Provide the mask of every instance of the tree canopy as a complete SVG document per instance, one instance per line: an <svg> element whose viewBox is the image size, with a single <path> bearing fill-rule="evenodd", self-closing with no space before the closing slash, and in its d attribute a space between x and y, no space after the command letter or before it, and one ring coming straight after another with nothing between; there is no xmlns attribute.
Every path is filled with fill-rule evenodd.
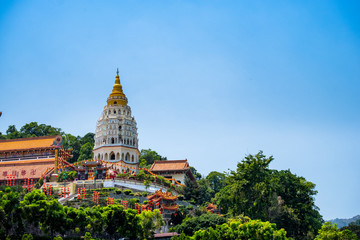
<svg viewBox="0 0 360 240"><path fill-rule="evenodd" d="M140 153L140 158L139 156L140 161L145 160L146 162L146 163L144 162L143 164L148 166L149 167L153 164L155 160L167 160L167 158L160 155L157 152L150 149L142 149Z"/></svg>
<svg viewBox="0 0 360 240"><path fill-rule="evenodd" d="M342 231L338 229L337 225L330 222L325 222L324 224L319 231L318 235L316 236L315 240L356 240L358 239L356 235L354 233L347 229L343 230Z"/></svg>
<svg viewBox="0 0 360 240"><path fill-rule="evenodd" d="M286 236L286 231L283 229L277 230L276 224L268 222L263 222L259 220L252 220L248 218L244 218L240 219L230 219L228 222L203 229L197 231L191 236L186 235L184 232L179 236L172 238L175 240L214 240L221 239L226 240L253 239L274 240L272 239L280 240L284 240L288 239Z"/></svg>
<svg viewBox="0 0 360 240"><path fill-rule="evenodd" d="M164 223L159 210L153 212L149 211L145 211L140 214L134 209L124 209L124 207L117 203L106 206L95 206L91 208L74 208L61 205L58 201L48 196L36 189L20 197L19 193L8 187L4 191L0 191L0 239L6 239L25 234L24 239L31 239L31 235L37 236L41 235L45 235L53 237L58 235L63 236L87 236L87 239L91 239L91 235L97 238L106 239L119 239L120 237L132 239L152 239L156 228L160 228Z"/></svg>

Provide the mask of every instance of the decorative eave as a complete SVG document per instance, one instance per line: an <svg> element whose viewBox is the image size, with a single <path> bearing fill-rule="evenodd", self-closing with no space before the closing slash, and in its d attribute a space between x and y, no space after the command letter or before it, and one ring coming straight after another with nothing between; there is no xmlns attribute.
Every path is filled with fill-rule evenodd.
<svg viewBox="0 0 360 240"><path fill-rule="evenodd" d="M0 150L0 153L16 152L24 152L38 150L54 150L58 148L54 146L55 147L40 147L34 148L18 149L14 149L4 150Z"/></svg>

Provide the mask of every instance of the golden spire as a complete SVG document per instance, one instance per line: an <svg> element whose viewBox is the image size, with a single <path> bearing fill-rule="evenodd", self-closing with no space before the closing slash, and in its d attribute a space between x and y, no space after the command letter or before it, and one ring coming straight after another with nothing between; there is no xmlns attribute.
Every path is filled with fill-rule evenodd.
<svg viewBox="0 0 360 240"><path fill-rule="evenodd" d="M117 68L117 74L115 80L115 84L113 85L113 89L111 94L110 95L107 100L108 105L127 105L127 99L124 93L123 92L121 83L120 82L119 71Z"/></svg>

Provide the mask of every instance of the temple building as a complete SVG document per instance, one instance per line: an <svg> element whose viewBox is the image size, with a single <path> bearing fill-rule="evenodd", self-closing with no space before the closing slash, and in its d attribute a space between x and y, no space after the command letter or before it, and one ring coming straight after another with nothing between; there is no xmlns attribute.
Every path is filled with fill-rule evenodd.
<svg viewBox="0 0 360 240"><path fill-rule="evenodd" d="M155 161L151 167L150 170L154 174L162 176L168 179L174 179L178 182L182 184L186 183L185 182L185 176L188 176L192 181L196 183L195 177L193 175L190 169L190 167L186 159L184 160L164 160L166 161L159 160Z"/></svg>
<svg viewBox="0 0 360 240"><path fill-rule="evenodd" d="M62 145L62 140L61 136L46 136L44 137L38 137L14 139L0 140L0 184L4 184L8 177L11 176L15 178L16 184L19 184L23 182L25 178L33 179L36 181L46 174L53 170L55 158L55 150L60 148Z"/></svg>
<svg viewBox="0 0 360 240"><path fill-rule="evenodd" d="M132 167L138 165L140 152L138 149L138 140L137 125L135 120L131 113L131 109L128 105L128 100L126 96L123 92L122 86L120 82L119 72L117 71L115 82L111 93L107 99L107 103L104 108L97 122L95 135L94 137L95 143L93 151L94 155L94 159L99 159L111 162L121 162L121 165Z"/></svg>

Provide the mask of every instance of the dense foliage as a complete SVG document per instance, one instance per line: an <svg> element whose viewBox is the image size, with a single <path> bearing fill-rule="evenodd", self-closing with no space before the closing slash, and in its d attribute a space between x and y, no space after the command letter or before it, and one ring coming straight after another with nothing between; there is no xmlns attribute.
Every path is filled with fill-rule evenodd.
<svg viewBox="0 0 360 240"><path fill-rule="evenodd" d="M278 227L285 228L290 236L296 239L314 239L323 222L322 218L314 202L314 196L317 192L315 189L315 184L293 174L289 170L281 171L273 170L269 169L269 165L273 159L273 156L267 158L260 150L259 154L246 156L242 162L238 163L236 171L231 171L227 179L226 185L216 196L216 202L227 212L233 216L243 214L253 219L259 219L276 223Z"/></svg>
<svg viewBox="0 0 360 240"><path fill-rule="evenodd" d="M338 229L337 225L330 222L326 222L321 228L319 231L318 235L316 236L315 240L356 240L358 239L356 235L356 234L347 229L343 230L342 231Z"/></svg>
<svg viewBox="0 0 360 240"><path fill-rule="evenodd" d="M172 238L175 240L214 240L221 239L226 240L255 239L272 240L274 239L279 240L283 240L287 239L286 235L286 231L283 229L277 230L276 224L271 223L267 222L263 222L259 220L251 220L248 218L243 218L241 219L232 219L225 223L211 227L207 229L201 230L196 231L193 236L188 236L183 233L179 236Z"/></svg>
<svg viewBox="0 0 360 240"><path fill-rule="evenodd" d="M343 227L340 229L341 231L345 230L349 230L355 234L356 234L359 239L360 239L360 219L356 221L351 223L347 226Z"/></svg>
<svg viewBox="0 0 360 240"><path fill-rule="evenodd" d="M185 183L186 187L181 190L186 200L196 204L205 206L210 202L215 202L220 208L221 213L234 217L240 215L244 215L254 219L276 223L278 227L285 229L290 237L297 239L314 239L323 222L322 218L314 202L314 197L317 192L313 183L306 180L305 178L297 176L288 170L280 171L269 169L269 164L273 161L273 157L266 157L260 150L259 154L246 156L242 162L238 163L236 171L232 171L228 174L216 172L212 172L205 178L201 178L196 184L189 179L185 179Z"/></svg>
<svg viewBox="0 0 360 240"><path fill-rule="evenodd" d="M57 236L55 235L78 237L84 236L88 232L93 236L98 238L117 239L120 237L126 237L130 239L139 239L152 238L155 229L161 227L164 223L161 215L157 209L153 212L145 211L139 214L135 210L131 209L126 210L121 206L117 204L111 205L105 207L95 206L91 208L80 208L78 209L61 205L57 200L49 198L38 190L34 190L24 195L21 202L20 193L13 191L8 187L4 191L0 191L0 239L5 239L10 236L21 236L24 234L30 234L34 236Z"/></svg>
<svg viewBox="0 0 360 240"><path fill-rule="evenodd" d="M140 153L140 158L139 156L140 162L140 166L143 167L150 168L154 161L159 160L167 160L167 158L160 155L157 152L150 149L142 149Z"/></svg>
<svg viewBox="0 0 360 240"><path fill-rule="evenodd" d="M226 219L216 214L203 214L198 217L189 218L189 219L183 221L183 223L176 226L171 229L171 231L181 233L183 233L189 236L193 235L196 231L208 229L210 227L214 228L218 225L220 225L226 222Z"/></svg>

